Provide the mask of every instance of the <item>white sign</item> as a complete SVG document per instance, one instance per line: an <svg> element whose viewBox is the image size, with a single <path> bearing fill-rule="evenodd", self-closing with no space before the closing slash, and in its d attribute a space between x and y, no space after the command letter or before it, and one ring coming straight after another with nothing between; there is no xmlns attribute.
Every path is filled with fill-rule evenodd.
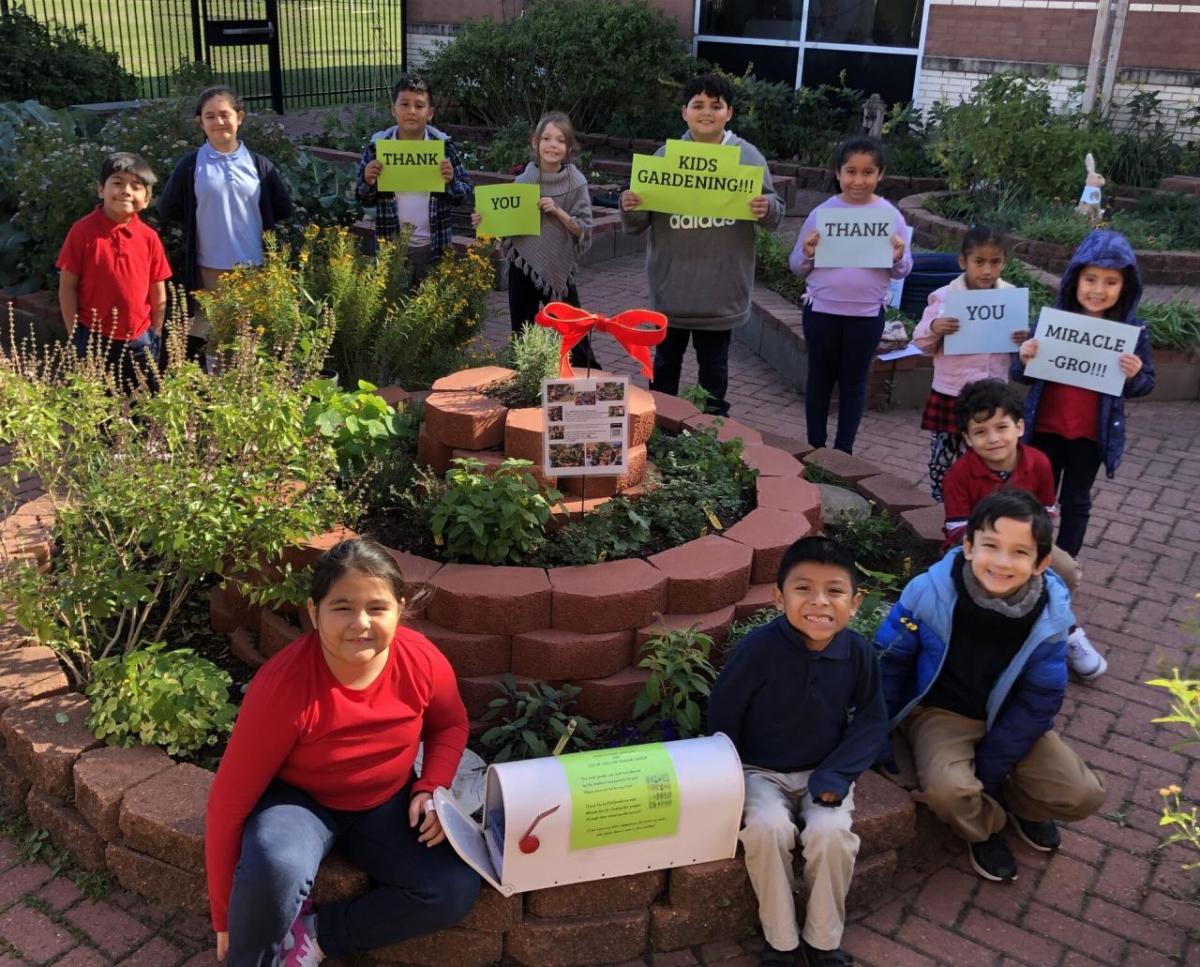
<svg viewBox="0 0 1200 967"><path fill-rule="evenodd" d="M948 292L943 303L942 316L958 319L959 331L945 335L942 349L946 355L956 355L986 353L1011 353L1017 351L1017 344L1012 341L1012 332L1028 328L1028 288L994 288L990 289L958 290L954 288Z"/></svg>
<svg viewBox="0 0 1200 967"><path fill-rule="evenodd" d="M888 209L872 206L849 208L822 207L817 210L817 229L820 234L813 265L817 268L865 267L870 268L891 268L893 264L892 237L895 232L894 214Z"/></svg>
<svg viewBox="0 0 1200 967"><path fill-rule="evenodd" d="M620 476L627 470L629 378L625 376L605 376L597 378L555 379L543 381L543 465L547 476Z"/></svg>
<svg viewBox="0 0 1200 967"><path fill-rule="evenodd" d="M1038 321L1035 335L1038 341L1037 356L1025 366L1025 376L1093 390L1115 396L1122 394L1126 378L1120 370L1118 361L1120 356L1134 351L1139 330L1136 326L1043 307Z"/></svg>

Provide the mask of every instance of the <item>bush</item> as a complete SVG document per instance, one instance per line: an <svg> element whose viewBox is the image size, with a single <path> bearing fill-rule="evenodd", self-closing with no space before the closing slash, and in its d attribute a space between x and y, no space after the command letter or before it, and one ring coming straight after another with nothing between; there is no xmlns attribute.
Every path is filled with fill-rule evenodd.
<svg viewBox="0 0 1200 967"><path fill-rule="evenodd" d="M164 643L155 643L135 652L98 661L94 664L92 682L85 691L92 709L86 724L95 736L110 745L128 747L136 744L160 746L171 756L187 755L216 744L230 732L238 709L228 701L231 676L190 649L164 651Z"/></svg>
<svg viewBox="0 0 1200 967"><path fill-rule="evenodd" d="M540 404L543 380L556 378L559 373L560 349L563 339L557 332L546 327L527 323L511 342L510 351L512 366L516 373L515 382L521 405L535 406Z"/></svg>
<svg viewBox="0 0 1200 967"><path fill-rule="evenodd" d="M1200 352L1200 309L1191 303L1177 300L1166 303L1144 303L1139 307L1138 314L1144 321L1148 329L1151 346L1157 349L1191 352Z"/></svg>
<svg viewBox="0 0 1200 967"><path fill-rule="evenodd" d="M342 481L352 481L388 460L402 438L415 439L416 432L412 422L377 394L372 384L360 380L355 391L342 391L334 380L320 379L309 383L304 389L314 396L305 415L305 429L317 433L335 449Z"/></svg>
<svg viewBox="0 0 1200 967"><path fill-rule="evenodd" d="M702 703L706 703L717 673L709 659L714 644L711 636L696 631L695 627L682 630L668 630L664 627L663 633L645 642L637 667L647 669L650 674L635 702L633 714L643 734L658 728L663 738L690 738L703 732Z"/></svg>
<svg viewBox="0 0 1200 967"><path fill-rule="evenodd" d="M501 723L485 731L480 738L481 745L489 752L492 763L549 756L552 752L567 750L572 740L577 748L571 751L583 751L596 738L590 720L569 711L581 689L566 682L558 689L542 682L533 682L528 691L518 689L512 674L506 674L495 685L502 695L491 701L489 709L483 716L484 723L500 718Z"/></svg>
<svg viewBox="0 0 1200 967"><path fill-rule="evenodd" d="M0 17L0 48L6 52L0 63L0 100L35 100L58 109L76 103L118 101L137 97L138 79L121 66L118 56L95 43L81 26L72 29L57 23L47 26L27 15L20 6Z"/></svg>
<svg viewBox="0 0 1200 967"><path fill-rule="evenodd" d="M799 305L805 286L805 280L792 272L789 265L790 251L781 239L773 233L756 227L756 279L791 302Z"/></svg>
<svg viewBox="0 0 1200 967"><path fill-rule="evenodd" d="M677 92L692 65L670 19L646 0L618 4L599 0L540 0L526 4L523 16L498 22L488 19L468 22L454 39L434 52L424 65L443 115L497 129L521 121L527 134L545 110L565 110L580 132L636 128L651 119L661 119L673 106L678 118Z"/></svg>

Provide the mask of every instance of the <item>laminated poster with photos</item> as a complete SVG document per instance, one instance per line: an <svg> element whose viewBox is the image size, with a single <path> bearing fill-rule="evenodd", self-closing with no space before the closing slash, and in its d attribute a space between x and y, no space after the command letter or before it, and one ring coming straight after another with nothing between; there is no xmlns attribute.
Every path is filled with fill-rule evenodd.
<svg viewBox="0 0 1200 967"><path fill-rule="evenodd" d="M616 476L624 474L627 466L628 412L629 377L606 377L599 378L552 379L544 381L542 394L544 417L544 466L549 476Z"/></svg>

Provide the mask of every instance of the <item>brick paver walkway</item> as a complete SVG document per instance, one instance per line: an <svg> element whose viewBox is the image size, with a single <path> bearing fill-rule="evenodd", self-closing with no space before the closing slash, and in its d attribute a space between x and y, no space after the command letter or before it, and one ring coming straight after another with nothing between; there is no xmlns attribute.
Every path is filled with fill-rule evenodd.
<svg viewBox="0 0 1200 967"><path fill-rule="evenodd" d="M921 871L902 871L885 905L849 925L844 945L864 964L876 967L964 967L1200 964L1200 903L1195 878L1179 870L1187 856L1181 848L1158 851L1158 787L1177 781L1193 801L1200 801L1200 750L1170 751L1181 735L1149 721L1165 709L1164 696L1142 683L1175 665L1200 666L1200 641L1188 638L1179 625L1200 586L1200 521L1194 518L1200 486L1200 403L1142 403L1129 406L1129 446L1118 479L1099 483L1076 609L1109 662L1109 674L1091 686L1071 684L1058 727L1104 777L1110 793L1102 814L1066 828L1062 852L1049 858L1018 845L1021 879L1011 886L985 883L971 873L960 849L926 858ZM66 874L54 877L44 864L22 865L13 840L0 837L0 967L35 964L71 965L142 964L150 967L213 964L204 919L169 913L122 890L99 902L84 898ZM756 428L802 438L803 404L769 368L735 342L731 357L733 415ZM915 411L867 414L858 453L908 480L924 484L926 440ZM585 270L580 283L586 307L610 313L647 304L641 256L629 256ZM721 944L653 957L655 966L719 963L732 967L755 964L753 941ZM509 330L505 295L496 293L487 334L499 343ZM603 364L623 373L633 368L606 336L596 346ZM694 366L689 363L683 382L695 381Z"/></svg>

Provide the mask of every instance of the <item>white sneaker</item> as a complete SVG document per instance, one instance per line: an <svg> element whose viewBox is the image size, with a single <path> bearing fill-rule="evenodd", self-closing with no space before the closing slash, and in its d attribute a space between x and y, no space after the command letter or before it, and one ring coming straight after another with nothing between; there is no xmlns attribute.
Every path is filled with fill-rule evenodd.
<svg viewBox="0 0 1200 967"><path fill-rule="evenodd" d="M1067 659L1069 667L1082 681L1091 681L1103 675L1107 669L1107 662L1093 646L1081 626L1077 626L1069 635L1067 641Z"/></svg>

